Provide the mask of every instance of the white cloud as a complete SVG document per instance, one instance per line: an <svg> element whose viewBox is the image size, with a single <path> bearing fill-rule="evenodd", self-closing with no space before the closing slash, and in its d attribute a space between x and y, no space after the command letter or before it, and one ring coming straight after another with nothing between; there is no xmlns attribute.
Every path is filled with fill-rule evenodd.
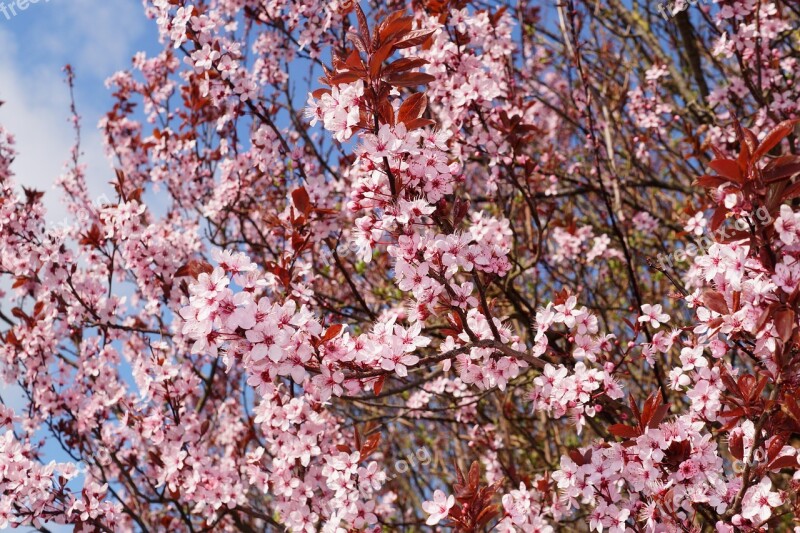
<svg viewBox="0 0 800 533"><path fill-rule="evenodd" d="M0 17L0 80L0 99L6 102L0 109L0 123L16 137L18 155L13 166L17 183L45 191L45 204L50 222L61 221L65 215L58 191L54 190L53 185L70 156L74 133L69 122L69 96L62 69L69 62L77 73L76 98L82 121L82 162L88 164L87 179L90 199L103 194L111 195L110 181L113 174L103 151L101 134L96 127L98 120L109 108L103 81L116 71L129 67L131 58L137 50L136 45L146 31L148 22L143 15L142 4L129 0L52 0L32 5L9 20Z"/></svg>
<svg viewBox="0 0 800 533"><path fill-rule="evenodd" d="M139 0L51 0L48 6L40 5L42 9L48 9L48 17L39 19L46 31L37 32L38 45L50 55L63 62L67 61L78 66L82 72L101 80L117 70L128 67L131 58L136 51L135 44L145 32L149 23L144 16L144 8Z"/></svg>
<svg viewBox="0 0 800 533"><path fill-rule="evenodd" d="M40 71L19 72L15 63L0 63L0 79L5 80L0 90L0 98L6 102L0 109L0 124L15 137L18 154L12 167L16 174L15 181L19 184L49 191L69 155L71 132L66 120L69 109L66 88L57 72ZM6 50L7 56L15 57L16 45L9 33L0 28L0 49ZM48 208L53 207L52 194L45 194ZM42 92L49 92L50 98L43 98Z"/></svg>

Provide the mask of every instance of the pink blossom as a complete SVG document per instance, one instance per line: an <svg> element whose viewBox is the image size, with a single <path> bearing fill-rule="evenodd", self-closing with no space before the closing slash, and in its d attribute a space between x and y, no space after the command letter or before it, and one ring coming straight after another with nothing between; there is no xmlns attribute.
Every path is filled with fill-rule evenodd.
<svg viewBox="0 0 800 533"><path fill-rule="evenodd" d="M452 494L448 496L442 491L438 489L434 491L433 500L423 502L422 507L424 511L430 515L426 521L427 525L432 526L436 525L448 516L449 511L455 504L455 498Z"/></svg>

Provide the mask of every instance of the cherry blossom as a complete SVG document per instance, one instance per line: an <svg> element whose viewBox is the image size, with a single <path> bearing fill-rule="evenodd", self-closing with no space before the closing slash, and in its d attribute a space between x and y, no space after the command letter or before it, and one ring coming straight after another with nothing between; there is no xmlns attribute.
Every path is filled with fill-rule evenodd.
<svg viewBox="0 0 800 533"><path fill-rule="evenodd" d="M455 498L452 494L448 496L442 491L437 489L433 495L433 500L423 502L422 505L423 510L430 515L426 521L427 525L432 526L436 525L448 516L449 511L455 504Z"/></svg>

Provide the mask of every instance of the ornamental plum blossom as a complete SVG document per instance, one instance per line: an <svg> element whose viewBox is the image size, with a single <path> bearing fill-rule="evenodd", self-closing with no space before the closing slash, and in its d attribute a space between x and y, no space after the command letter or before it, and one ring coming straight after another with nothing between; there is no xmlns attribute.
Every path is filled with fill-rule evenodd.
<svg viewBox="0 0 800 533"><path fill-rule="evenodd" d="M791 35L800 15L791 1L719 1L664 21L653 3L566 3L300 2L146 0L143 7L162 41L107 80L112 102L99 123L115 194L97 199L83 163L77 106L70 107L77 140L56 186L67 217L53 225L50 196L26 187L43 176L19 176L13 135L0 127L0 375L6 385L0 395L0 528L65 526L84 531L375 531L445 527L458 531L749 531L795 527L800 470L791 436L799 433L800 225L797 146L798 54ZM687 261L656 262L655 256L684 249Z"/></svg>
<svg viewBox="0 0 800 533"><path fill-rule="evenodd" d="M430 515L426 521L426 525L433 526L439 524L442 520L446 518L450 510L455 504L455 498L452 494L448 496L442 491L438 489L434 491L433 500L423 502L422 505L423 510Z"/></svg>

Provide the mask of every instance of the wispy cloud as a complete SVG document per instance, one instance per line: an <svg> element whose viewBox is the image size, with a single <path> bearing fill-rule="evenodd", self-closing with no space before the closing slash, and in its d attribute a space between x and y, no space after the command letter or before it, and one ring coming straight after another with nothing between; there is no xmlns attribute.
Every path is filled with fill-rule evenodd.
<svg viewBox="0 0 800 533"><path fill-rule="evenodd" d="M109 192L110 166L103 152L100 133L96 129L97 120L108 110L110 99L103 83L108 76L129 66L131 57L144 45L155 43L151 23L145 19L141 3L129 0L51 0L47 3L33 4L10 20L0 19L0 80L0 100L7 102L0 109L0 123L16 136L19 155L13 166L18 183L44 190L49 220L62 220L65 214L58 195L53 189L53 184L69 157L73 139L73 132L69 122L68 88L63 81L62 67L69 62L77 73L76 98L83 128L83 162L88 165L87 181L92 192L98 194Z"/></svg>

